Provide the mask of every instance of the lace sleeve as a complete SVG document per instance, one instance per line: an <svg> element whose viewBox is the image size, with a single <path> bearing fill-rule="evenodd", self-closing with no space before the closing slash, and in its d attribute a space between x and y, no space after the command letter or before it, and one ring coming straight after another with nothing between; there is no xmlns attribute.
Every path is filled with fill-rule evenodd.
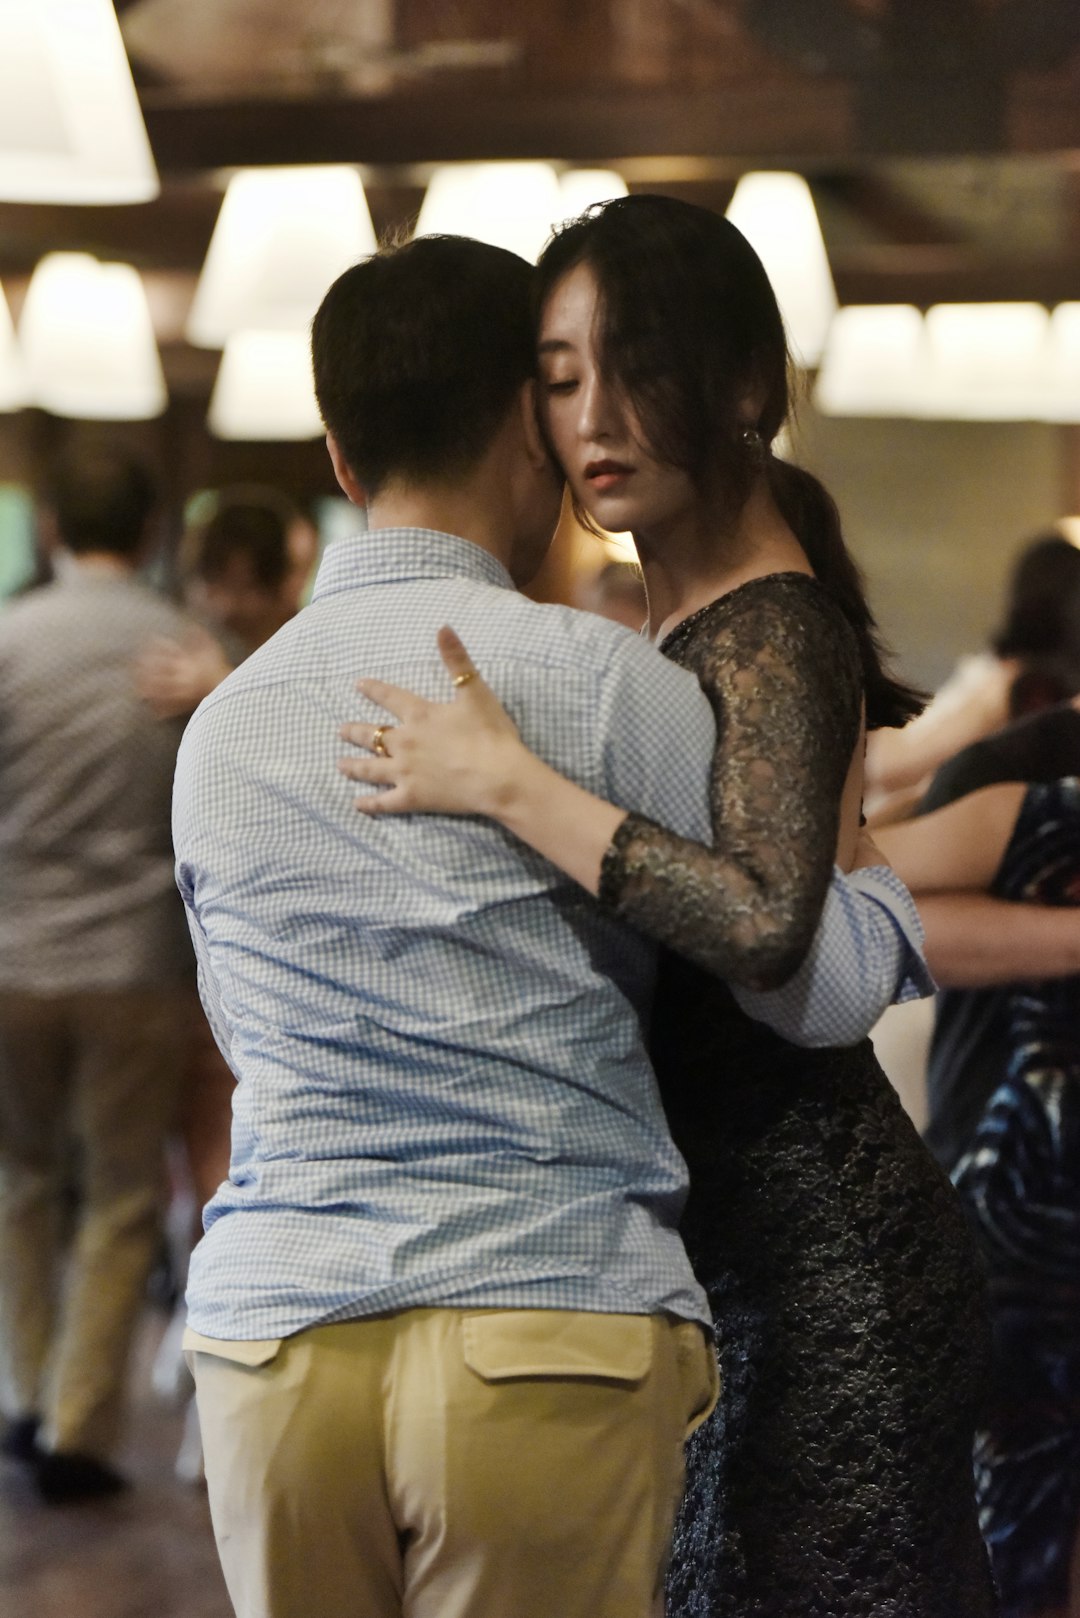
<svg viewBox="0 0 1080 1618"><path fill-rule="evenodd" d="M854 636L835 604L817 581L797 573L754 580L683 621L663 650L696 673L716 713L717 743L710 779L714 848L705 849L633 813L623 822L603 860L599 899L627 922L717 976L756 988L777 988L796 970L811 943L828 887L837 840L840 798L860 724L861 672Z"/></svg>

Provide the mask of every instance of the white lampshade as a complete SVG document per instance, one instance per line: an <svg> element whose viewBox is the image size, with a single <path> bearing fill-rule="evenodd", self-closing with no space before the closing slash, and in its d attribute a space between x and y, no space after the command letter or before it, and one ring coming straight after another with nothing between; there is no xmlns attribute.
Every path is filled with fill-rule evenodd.
<svg viewBox="0 0 1080 1618"><path fill-rule="evenodd" d="M919 413L919 402L929 363L923 319L914 305L866 305L841 307L832 321L814 392L814 404L825 414L845 416L904 417Z"/></svg>
<svg viewBox="0 0 1080 1618"><path fill-rule="evenodd" d="M346 165L241 170L230 179L196 290L187 326L188 340L202 346L222 346L231 334L245 329L306 331L328 287L344 270L376 249L374 230L359 174Z"/></svg>
<svg viewBox="0 0 1080 1618"><path fill-rule="evenodd" d="M838 302L810 188L802 177L793 173L763 172L745 174L738 182L726 215L748 240L761 259L780 305L794 357L798 363L813 367L819 362Z"/></svg>
<svg viewBox="0 0 1080 1618"><path fill-rule="evenodd" d="M574 219L594 205L625 196L629 193L625 180L613 170L595 169L574 169L564 172L558 179L562 220Z"/></svg>
<svg viewBox="0 0 1080 1618"><path fill-rule="evenodd" d="M6 299L0 288L0 412L17 411L28 403L25 375L22 359Z"/></svg>
<svg viewBox="0 0 1080 1618"><path fill-rule="evenodd" d="M216 437L233 440L307 440L325 432L314 394L308 334L303 331L248 331L235 332L226 342L209 407L208 424Z"/></svg>
<svg viewBox="0 0 1080 1618"><path fill-rule="evenodd" d="M112 0L0 0L0 200L15 202L91 203L137 203L157 197L160 186Z"/></svg>
<svg viewBox="0 0 1080 1618"><path fill-rule="evenodd" d="M1040 419L1047 406L1049 340L1049 315L1043 306L1034 302L939 304L927 311L926 327L930 358L928 385L918 413L927 417L967 420L1011 420Z"/></svg>
<svg viewBox="0 0 1080 1618"><path fill-rule="evenodd" d="M508 249L534 263L556 223L567 216L558 179L552 166L543 162L454 163L435 170L428 186L414 233L418 237L436 234L464 235Z"/></svg>
<svg viewBox="0 0 1080 1618"><path fill-rule="evenodd" d="M1056 422L1080 423L1080 302L1067 302L1057 305L1050 318L1047 401L1043 419Z"/></svg>
<svg viewBox="0 0 1080 1618"><path fill-rule="evenodd" d="M53 253L40 260L30 280L20 320L19 334L30 400L57 415L91 419L130 420L154 418L166 408L167 395L144 287L132 265L100 262L85 253Z"/></svg>

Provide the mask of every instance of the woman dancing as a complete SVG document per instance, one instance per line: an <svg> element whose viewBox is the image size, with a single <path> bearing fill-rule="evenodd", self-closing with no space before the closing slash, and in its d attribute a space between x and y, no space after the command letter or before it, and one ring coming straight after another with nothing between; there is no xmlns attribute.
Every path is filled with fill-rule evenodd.
<svg viewBox="0 0 1080 1618"><path fill-rule="evenodd" d="M971 1215L990 1270L993 1341L993 1394L976 1442L976 1476L981 1525L989 1546L1005 1618L1079 1618L1080 1595L1080 980L1080 976L1018 984L1008 991L1009 1062L1005 1081L993 1096L953 1177ZM1073 777L1041 786L1001 785L974 792L953 805L880 834L889 855L913 889L978 888L1007 899L1044 905L1080 905L1080 779Z"/></svg>
<svg viewBox="0 0 1080 1618"><path fill-rule="evenodd" d="M743 1014L718 977L768 988L791 976L812 937L838 844L848 858L857 834L863 707L870 726L904 722L918 703L884 672L872 622L830 498L809 475L773 457L770 447L788 412L787 357L781 317L762 265L738 231L719 216L663 197L639 196L606 205L558 233L540 260L539 385L545 429L580 510L606 529L633 531L648 588L651 627L664 653L696 673L715 709L719 737L711 781L715 847L708 851L576 788L530 754L452 633L442 632L443 654L460 687L453 704L429 704L371 681L361 687L403 721L392 729L346 726L346 738L381 755L344 761L345 773L389 789L357 800L366 813L421 809L491 814L599 896L601 903L671 949L664 963L651 1044L670 1123L692 1177L682 1234L714 1311L724 1385L720 1408L688 1452L688 1486L674 1542L668 1618L792 1618L793 1614L887 1618L985 1618L994 1608L972 1500L971 1444L983 1374L980 1292L972 1246L955 1193L924 1150L865 1041L852 1049L798 1050Z"/></svg>

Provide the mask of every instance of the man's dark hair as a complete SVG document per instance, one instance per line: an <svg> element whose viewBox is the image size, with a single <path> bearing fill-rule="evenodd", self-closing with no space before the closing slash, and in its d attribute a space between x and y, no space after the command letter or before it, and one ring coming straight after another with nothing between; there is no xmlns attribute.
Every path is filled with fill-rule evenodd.
<svg viewBox="0 0 1080 1618"><path fill-rule="evenodd" d="M435 235L385 249L343 273L327 292L312 324L312 347L315 390L322 415L350 468L369 495L391 480L425 482L467 472L484 453L522 384L534 374L533 267L511 252L467 238Z"/></svg>
<svg viewBox="0 0 1080 1618"><path fill-rule="evenodd" d="M223 492L214 512L198 533L191 570L208 584L222 579L234 558L241 557L249 563L254 581L267 591L275 591L282 585L288 570L288 528L296 513L288 501L272 490L260 491L235 490Z"/></svg>
<svg viewBox="0 0 1080 1618"><path fill-rule="evenodd" d="M137 555L144 538L147 523L157 503L157 488L149 471L140 460L122 451L101 449L65 455L54 465L42 488L42 500L54 513L60 540L74 554L102 552L129 558Z"/></svg>

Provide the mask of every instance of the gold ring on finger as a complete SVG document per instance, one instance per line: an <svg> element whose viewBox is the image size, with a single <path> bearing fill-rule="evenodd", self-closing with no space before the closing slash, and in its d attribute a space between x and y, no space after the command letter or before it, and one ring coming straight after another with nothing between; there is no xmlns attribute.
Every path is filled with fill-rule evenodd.
<svg viewBox="0 0 1080 1618"><path fill-rule="evenodd" d="M477 677L477 671L474 669L470 669L453 677L452 684L455 688L463 687Z"/></svg>
<svg viewBox="0 0 1080 1618"><path fill-rule="evenodd" d="M388 730L392 728L388 726L379 726L374 731L371 744L371 751L378 757L389 757L389 752L385 742L385 737Z"/></svg>

